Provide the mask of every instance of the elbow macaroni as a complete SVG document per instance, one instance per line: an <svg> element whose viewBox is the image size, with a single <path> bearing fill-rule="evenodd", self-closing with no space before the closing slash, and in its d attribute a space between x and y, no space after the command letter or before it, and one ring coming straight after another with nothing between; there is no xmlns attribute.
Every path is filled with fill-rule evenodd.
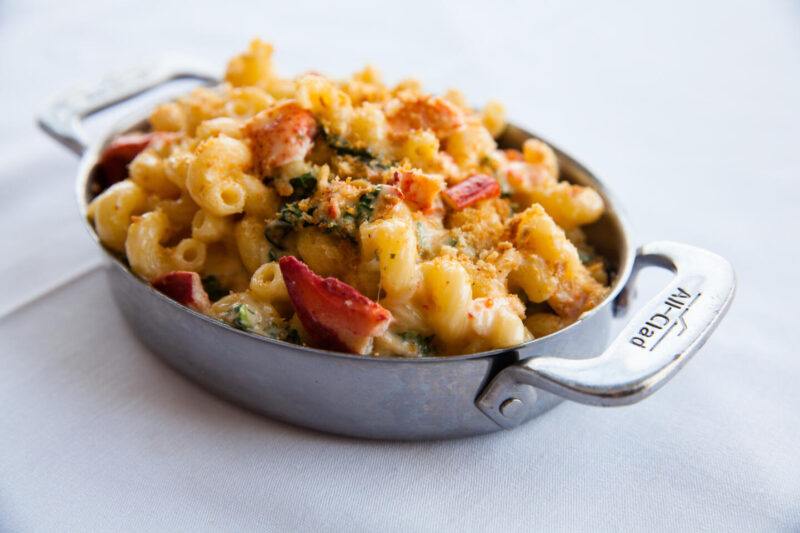
<svg viewBox="0 0 800 533"><path fill-rule="evenodd" d="M595 190L559 181L558 156L545 142L529 138L518 151L498 149L496 141L506 128L505 109L491 101L479 112L471 108L463 94L451 89L440 99L425 94L416 79L386 86L372 66L340 82L314 73L287 80L274 73L271 46L258 40L228 65L225 82L217 88L201 88L186 96L158 106L149 117L154 132L171 132L164 140L145 147L129 162L127 179L110 186L91 202L88 213L101 240L113 251L125 253L133 271L149 280L176 269L198 272L217 301L209 313L239 328L291 342L311 343L295 311L277 260L294 254L318 275L338 278L385 307L393 316L389 329L375 337L373 354L414 357L466 353L513 346L565 327L605 298L608 280L603 260L595 256L579 228L603 216L603 199ZM486 174L499 180L503 195L459 208L443 201L443 191L477 174Z"/></svg>
<svg viewBox="0 0 800 533"><path fill-rule="evenodd" d="M168 248L162 244L170 230L169 218L161 209L146 213L134 221L129 228L125 244L125 251L132 269L137 273L149 279L153 279L161 275L174 270L187 270L198 271L202 268L206 258L206 247L202 242L191 238L183 239L173 248Z"/></svg>
<svg viewBox="0 0 800 533"><path fill-rule="evenodd" d="M93 200L89 207L90 216L93 220L95 228L102 242L117 252L124 252L132 215L140 214L145 210L147 202L147 193L131 179L114 184Z"/></svg>

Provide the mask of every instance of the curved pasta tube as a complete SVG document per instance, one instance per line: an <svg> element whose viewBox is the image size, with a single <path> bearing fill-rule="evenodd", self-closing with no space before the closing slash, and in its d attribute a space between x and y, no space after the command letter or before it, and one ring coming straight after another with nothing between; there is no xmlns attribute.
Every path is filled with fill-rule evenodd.
<svg viewBox="0 0 800 533"><path fill-rule="evenodd" d="M206 260L201 273L205 276L215 276L225 289L236 291L243 291L247 288L250 277L239 257L234 239L230 236L224 240L207 245Z"/></svg>
<svg viewBox="0 0 800 533"><path fill-rule="evenodd" d="M523 156L525 161L529 164L542 167L553 181L558 178L559 170L558 159L553 149L546 143L538 139L531 138L524 141L523 146Z"/></svg>
<svg viewBox="0 0 800 533"><path fill-rule="evenodd" d="M527 333L522 321L518 315L512 309L506 297L485 297L473 300L470 310L472 328L475 333L484 339L484 343L487 348L498 348L516 345L525 341Z"/></svg>
<svg viewBox="0 0 800 533"><path fill-rule="evenodd" d="M254 86L231 88L228 94L228 100L224 106L227 115L240 118L249 118L266 109L274 103L274 98L262 89Z"/></svg>
<svg viewBox="0 0 800 533"><path fill-rule="evenodd" d="M246 216L235 227L234 234L240 257L248 272L253 273L262 265L270 261L270 253L272 247L267 240L264 234L266 224L255 217Z"/></svg>
<svg viewBox="0 0 800 533"><path fill-rule="evenodd" d="M126 180L113 185L93 200L89 207L89 213L94 222L95 229L102 242L107 246L118 252L125 252L125 244L132 216L142 213L147 208L147 195L141 187L132 181Z"/></svg>
<svg viewBox="0 0 800 533"><path fill-rule="evenodd" d="M378 153L385 148L385 138L387 134L387 124L385 116L379 105L367 102L353 110L352 117L350 121L349 128L350 134L356 141L361 143L374 153Z"/></svg>
<svg viewBox="0 0 800 533"><path fill-rule="evenodd" d="M470 124L464 128L455 132L447 138L446 150L454 159L459 166L466 167L477 167L482 158L496 149L496 144L490 133L480 124Z"/></svg>
<svg viewBox="0 0 800 533"><path fill-rule="evenodd" d="M299 79L296 94L297 102L304 108L309 110L324 121L329 132L341 135L346 133L352 113L352 105L349 96L335 85L332 81L317 75L308 75Z"/></svg>
<svg viewBox="0 0 800 533"><path fill-rule="evenodd" d="M251 293L260 299L270 304L281 312L282 316L290 315L293 309L291 303L278 263L270 262L262 265L254 272L251 278L249 287Z"/></svg>
<svg viewBox="0 0 800 533"><path fill-rule="evenodd" d="M542 205L547 212L559 226L566 230L572 229L582 225L589 224L598 220L604 211L604 202L598 192L590 188L564 182L560 182L554 186L533 188L525 195L529 201Z"/></svg>
<svg viewBox="0 0 800 533"><path fill-rule="evenodd" d="M558 226L541 205L534 204L522 213L516 216L511 225L511 232L512 242L522 251L529 251L538 255L551 265L562 264L569 272L580 271L583 267L576 248L567 238L563 229Z"/></svg>
<svg viewBox="0 0 800 533"><path fill-rule="evenodd" d="M234 179L241 175L243 168L250 164L251 156L250 151L244 143L224 135L205 140L198 148L196 157L189 166L186 182L187 188L194 201L204 209L217 216L224 216L244 211L246 193L245 188Z"/></svg>
<svg viewBox="0 0 800 533"><path fill-rule="evenodd" d="M525 324L535 338L538 338L546 336L565 327L570 322L554 314L548 313L535 313L526 318Z"/></svg>
<svg viewBox="0 0 800 533"><path fill-rule="evenodd" d="M144 189L157 195L163 198L168 198L176 196L180 193L180 188L168 178L164 159L152 146L144 150L135 157L129 166L129 171L130 179L138 184Z"/></svg>
<svg viewBox="0 0 800 533"><path fill-rule="evenodd" d="M342 243L341 239L322 232L314 228L303 228L298 233L296 246L300 256L305 263L317 274L324 277L331 276L346 280L352 273L354 267L349 246Z"/></svg>
<svg viewBox="0 0 800 533"><path fill-rule="evenodd" d="M171 249L163 246L162 243L169 229L169 218L162 210L158 209L138 217L129 228L125 244L126 253L132 269L138 274L150 280L173 270L199 270L205 261L206 249L203 243L194 239L184 239L175 247Z"/></svg>
<svg viewBox="0 0 800 533"><path fill-rule="evenodd" d="M186 117L183 108L178 104L174 102L169 102L158 105L150 115L149 121L155 131L175 131L173 132L185 131L186 125Z"/></svg>
<svg viewBox="0 0 800 533"><path fill-rule="evenodd" d="M511 226L511 238L518 248L536 253L546 261L550 267L556 269L558 284L556 290L548 299L548 304L560 316L569 320L574 320L584 311L593 307L599 303L606 293L606 289L594 279L581 261L577 249L567 238L564 232L545 211L541 205L535 204L514 219Z"/></svg>
<svg viewBox="0 0 800 533"><path fill-rule="evenodd" d="M471 289L469 276L465 269L457 261L442 259L438 259L422 265L425 289L431 301L428 317L430 324L438 339L450 346L457 346L462 343L469 329L469 308L471 301Z"/></svg>
<svg viewBox="0 0 800 533"><path fill-rule="evenodd" d="M200 241L192 238L182 239L174 248L169 249L174 270L192 271L195 272L202 268L206 258L206 244Z"/></svg>
<svg viewBox="0 0 800 533"><path fill-rule="evenodd" d="M163 210L167 215L170 221L172 229L188 230L198 209L197 205L188 194L182 194L179 198L160 200L155 203L155 208Z"/></svg>
<svg viewBox="0 0 800 533"><path fill-rule="evenodd" d="M509 276L509 282L513 285L520 287L525 293L530 301L537 303L544 302L553 295L558 286L558 281L553 272L544 259L537 255L529 253L524 253L521 263Z"/></svg>
<svg viewBox="0 0 800 533"><path fill-rule="evenodd" d="M267 80L273 76L271 56L273 51L272 45L255 38L251 43L248 51L240 55L233 58L228 65L225 80L235 86L247 86L254 85Z"/></svg>
<svg viewBox="0 0 800 533"><path fill-rule="evenodd" d="M280 199L274 188L268 187L259 179L252 175L246 173L241 175L239 182L244 187L246 194L244 209L245 213L263 219L268 219L273 217L277 212L280 206Z"/></svg>
<svg viewBox="0 0 800 533"><path fill-rule="evenodd" d="M507 124L504 107L498 101L491 101L486 104L481 113L481 120L484 126L494 138L499 137L505 129Z"/></svg>
<svg viewBox="0 0 800 533"><path fill-rule="evenodd" d="M210 243L219 241L226 237L233 229L233 224L229 217L219 217L208 213L201 209L196 211L192 220L191 227L192 237L205 243Z"/></svg>
<svg viewBox="0 0 800 533"><path fill-rule="evenodd" d="M221 135L225 135L233 139L242 139L241 125L238 120L228 117L218 117L201 122L197 127L195 137L202 140Z"/></svg>
<svg viewBox="0 0 800 533"><path fill-rule="evenodd" d="M370 224L362 225L360 230L362 243L362 257L368 260L377 253L379 265L381 285L388 298L399 300L409 299L415 293L418 278L416 266L417 252L417 238L409 220L392 218L380 220Z"/></svg>
<svg viewBox="0 0 800 533"><path fill-rule="evenodd" d="M164 167L165 177L183 192L186 192L186 181L190 164L194 159L193 154L184 147L179 147L174 150L172 154L167 157L164 161Z"/></svg>
<svg viewBox="0 0 800 533"><path fill-rule="evenodd" d="M399 154L401 158L406 157L411 164L424 170L426 170L435 163L439 152L440 145L439 140L431 130L417 130L409 133L403 143Z"/></svg>

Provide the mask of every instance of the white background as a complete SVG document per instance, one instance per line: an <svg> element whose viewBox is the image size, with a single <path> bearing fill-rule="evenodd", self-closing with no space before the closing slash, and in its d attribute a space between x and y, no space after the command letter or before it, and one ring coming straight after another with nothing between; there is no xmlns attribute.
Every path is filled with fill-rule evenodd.
<svg viewBox="0 0 800 533"><path fill-rule="evenodd" d="M800 4L793 2L492 2L300 3L131 1L31 2L0 0L0 459L0 531L315 531L798 530L800 523L800 357L792 332L797 330L800 165ZM491 98L502 100L514 122L545 136L589 166L614 190L632 219L637 242L668 238L704 247L729 258L738 272L739 290L730 314L704 349L667 387L638 406L606 410L567 404L514 431L459 441L431 443L366 442L327 436L273 422L217 400L163 366L132 337L113 305L98 265L100 256L81 225L72 192L77 160L34 127L36 111L58 91L173 50L202 58L220 69L256 35L274 43L279 70L287 75L315 69L340 77L373 62L393 81L415 73L434 91L459 86L477 106Z"/></svg>

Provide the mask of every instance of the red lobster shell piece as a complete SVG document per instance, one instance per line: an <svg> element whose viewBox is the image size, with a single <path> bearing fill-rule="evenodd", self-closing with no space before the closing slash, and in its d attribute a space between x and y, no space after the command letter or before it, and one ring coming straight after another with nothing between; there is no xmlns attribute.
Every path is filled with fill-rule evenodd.
<svg viewBox="0 0 800 533"><path fill-rule="evenodd" d="M172 299L197 311L201 312L205 312L211 307L211 303L207 293L204 289L199 274L195 272L185 271L173 271L155 278L152 282L152 286Z"/></svg>
<svg viewBox="0 0 800 533"><path fill-rule="evenodd" d="M460 210L472 205L481 200L490 198L500 196L501 192L499 183L493 178L484 174L477 174L447 189L443 192L443 196L450 206L456 210Z"/></svg>
<svg viewBox="0 0 800 533"><path fill-rule="evenodd" d="M366 355L371 352L373 338L386 332L392 317L390 312L360 293L354 288L335 278L321 278L295 257L289 256L280 259L279 264L286 287L299 319L317 347L327 349Z"/></svg>
<svg viewBox="0 0 800 533"><path fill-rule="evenodd" d="M152 143L157 141L164 142L169 142L177 138L178 134L167 132L153 132L149 133L137 133L122 135L114 139L103 152L99 161L99 166L102 171L104 184L108 186L123 180L128 177L128 166L138 154L144 150Z"/></svg>

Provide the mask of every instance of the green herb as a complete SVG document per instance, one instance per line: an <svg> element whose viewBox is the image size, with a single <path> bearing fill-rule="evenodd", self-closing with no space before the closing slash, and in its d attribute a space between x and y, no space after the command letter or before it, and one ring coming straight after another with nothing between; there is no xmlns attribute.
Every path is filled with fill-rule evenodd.
<svg viewBox="0 0 800 533"><path fill-rule="evenodd" d="M364 149L355 148L350 145L347 140L335 135L330 135L324 128L320 128L322 136L331 147L333 149L340 155L349 155L370 160L375 158L373 156L368 150Z"/></svg>
<svg viewBox="0 0 800 533"><path fill-rule="evenodd" d="M259 315L245 304L237 304L232 307L232 310L235 315L232 322L233 326L244 331L250 331L254 329Z"/></svg>
<svg viewBox="0 0 800 533"><path fill-rule="evenodd" d="M382 186L378 185L372 191L362 194L358 199L357 204L358 218L361 220L370 220L375 208L375 204L382 190Z"/></svg>
<svg viewBox="0 0 800 533"><path fill-rule="evenodd" d="M309 226L313 224L313 220L311 216L317 207L312 207L305 212L300 208L297 202L290 202L281 207L275 219L266 224L264 234L267 240L275 247L280 250L284 249L282 241L285 236L295 228Z"/></svg>
<svg viewBox="0 0 800 533"><path fill-rule="evenodd" d="M316 188L317 184L317 179L310 173L306 173L290 179L289 182L293 188L293 193L291 198L295 200L311 196Z"/></svg>
<svg viewBox="0 0 800 533"><path fill-rule="evenodd" d="M360 158L370 160L375 158L367 149L354 148L344 144L342 145L331 145L334 150L340 155L349 155Z"/></svg>
<svg viewBox="0 0 800 533"><path fill-rule="evenodd" d="M302 344L298 331L290 327L286 332L283 340L290 343L297 344Z"/></svg>
<svg viewBox="0 0 800 533"><path fill-rule="evenodd" d="M395 253L391 253L390 256L391 259L395 259L396 255Z"/></svg>
<svg viewBox="0 0 800 533"><path fill-rule="evenodd" d="M282 326L271 321L263 330L264 335L271 338L297 344L302 344L299 334L296 330L288 326Z"/></svg>
<svg viewBox="0 0 800 533"><path fill-rule="evenodd" d="M427 337L422 337L418 332L410 331L405 332L401 332L399 335L404 341L409 342L415 345L417 349L417 353L422 356L427 356L433 353L431 343L434 338L434 334Z"/></svg>
<svg viewBox="0 0 800 533"><path fill-rule="evenodd" d="M272 248L270 248L268 252L268 257L271 263L272 262L277 262L278 260L278 258Z"/></svg>
<svg viewBox="0 0 800 533"><path fill-rule="evenodd" d="M205 277L201 280L203 287L209 297L210 301L215 301L219 299L228 293L222 287L217 277L213 275L210 275Z"/></svg>
<svg viewBox="0 0 800 533"><path fill-rule="evenodd" d="M325 233L330 234L334 234L339 237L348 240L354 244L358 244L355 237L356 227L353 217L342 216L341 220L333 220L320 217L320 220L315 224Z"/></svg>
<svg viewBox="0 0 800 533"><path fill-rule="evenodd" d="M266 226L264 232L265 237L273 246L279 250L285 250L281 243L283 239L293 228L293 226L280 219L276 219L269 222Z"/></svg>
<svg viewBox="0 0 800 533"><path fill-rule="evenodd" d="M594 254L581 250L580 252L579 250L579 257L583 264L586 264L590 262L595 258Z"/></svg>
<svg viewBox="0 0 800 533"><path fill-rule="evenodd" d="M228 293L221 285L217 277L213 275L202 278L202 285L208 296L211 301L217 301Z"/></svg>
<svg viewBox="0 0 800 533"><path fill-rule="evenodd" d="M456 247L457 246L459 241L457 237L453 235L449 236L446 242L447 245L452 247Z"/></svg>
<svg viewBox="0 0 800 533"><path fill-rule="evenodd" d="M298 206L297 202L292 202L284 205L278 212L277 219L293 227L297 227L300 223L304 221L304 213Z"/></svg>

